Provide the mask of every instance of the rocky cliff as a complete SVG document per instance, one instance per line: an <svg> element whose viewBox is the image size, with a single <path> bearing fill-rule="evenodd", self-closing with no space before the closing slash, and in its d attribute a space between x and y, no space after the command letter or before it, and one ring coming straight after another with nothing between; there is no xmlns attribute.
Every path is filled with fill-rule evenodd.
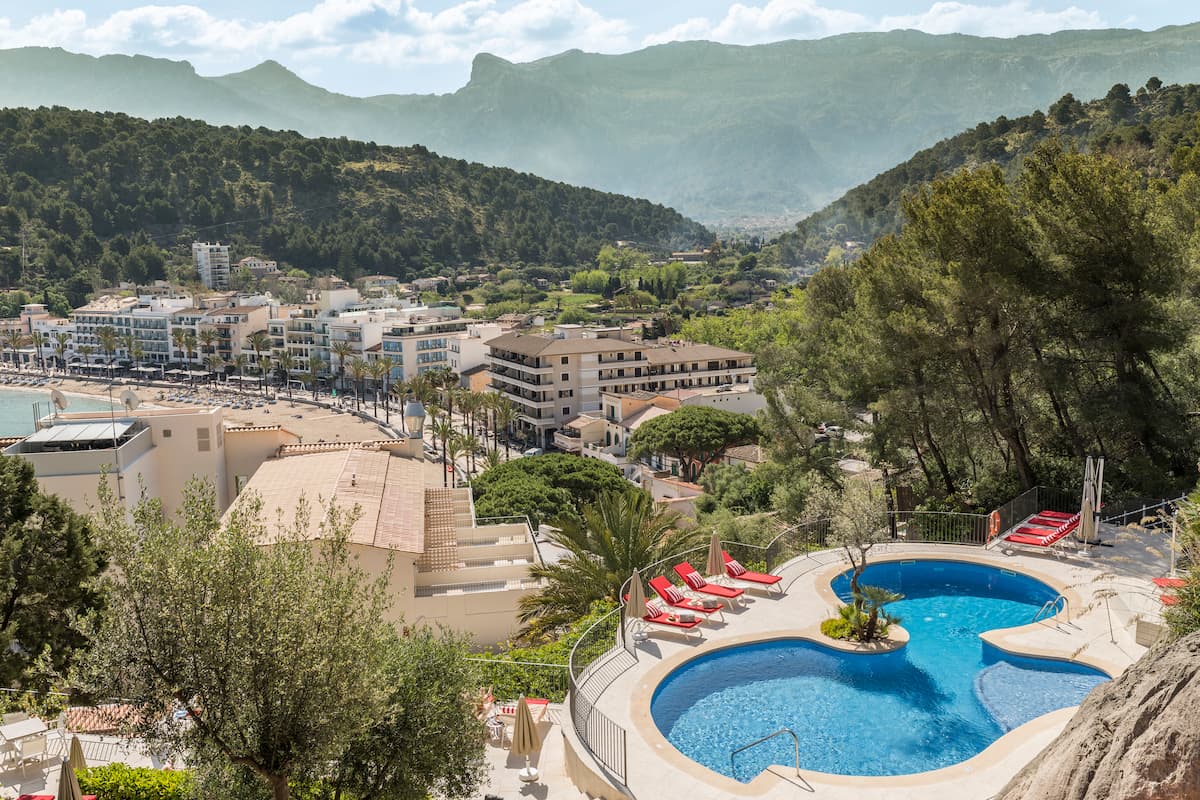
<svg viewBox="0 0 1200 800"><path fill-rule="evenodd" d="M1200 800L1200 631L1169 644L1159 644L1115 681L1096 688L1087 698L1064 731L997 796L1001 800Z"/></svg>

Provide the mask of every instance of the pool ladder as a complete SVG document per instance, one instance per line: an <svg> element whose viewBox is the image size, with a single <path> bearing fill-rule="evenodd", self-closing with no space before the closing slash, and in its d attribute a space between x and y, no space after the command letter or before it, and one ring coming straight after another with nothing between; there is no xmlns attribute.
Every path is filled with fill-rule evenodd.
<svg viewBox="0 0 1200 800"><path fill-rule="evenodd" d="M1037 613L1031 622L1036 623L1044 619L1049 619L1055 617L1059 612L1059 606L1062 605L1062 610L1065 611L1066 617L1065 621L1073 627L1079 627L1070 622L1070 603L1068 598L1064 594L1059 594L1054 598L1046 602Z"/></svg>
<svg viewBox="0 0 1200 800"><path fill-rule="evenodd" d="M739 753L771 740L780 735L787 734L791 736L793 740L795 749L795 768L797 777L802 777L800 772L799 751L799 740L797 734L790 728L785 727L730 752L730 761L731 769L733 766L733 758Z"/></svg>

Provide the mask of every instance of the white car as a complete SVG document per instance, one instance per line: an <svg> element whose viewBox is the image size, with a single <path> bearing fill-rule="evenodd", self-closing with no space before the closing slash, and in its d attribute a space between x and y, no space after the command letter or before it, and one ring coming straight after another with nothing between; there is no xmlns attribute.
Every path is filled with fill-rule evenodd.
<svg viewBox="0 0 1200 800"><path fill-rule="evenodd" d="M539 456L544 454L544 449L539 447L531 447L526 450L521 454L524 456Z"/></svg>

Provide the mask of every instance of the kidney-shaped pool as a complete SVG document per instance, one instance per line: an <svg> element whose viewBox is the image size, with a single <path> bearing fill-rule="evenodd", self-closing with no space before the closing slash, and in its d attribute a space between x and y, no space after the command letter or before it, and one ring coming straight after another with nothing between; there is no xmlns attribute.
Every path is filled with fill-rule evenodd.
<svg viewBox="0 0 1200 800"><path fill-rule="evenodd" d="M987 645L978 635L986 631L1027 624L1056 591L1038 580L1006 570L956 561L921 560L875 564L867 568L860 582L901 592L905 598L887 607L911 635L907 647L881 654L846 653L801 639L779 639L727 648L690 660L669 674L657 687L650 705L653 721L671 743L691 759L723 775L747 782L771 764L792 765L795 745L784 735L734 756L734 749L786 727L799 734L801 768L828 773L873 776L917 773L952 765L978 754L1007 731L1048 712L1078 704L1091 689L1109 677L1092 668L1065 661L1014 656ZM833 580L833 589L845 602L850 600L848 573Z"/></svg>

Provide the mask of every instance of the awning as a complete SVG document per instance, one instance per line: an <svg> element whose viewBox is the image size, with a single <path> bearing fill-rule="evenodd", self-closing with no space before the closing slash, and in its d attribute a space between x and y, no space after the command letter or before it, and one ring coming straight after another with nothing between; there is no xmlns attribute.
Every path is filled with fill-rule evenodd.
<svg viewBox="0 0 1200 800"><path fill-rule="evenodd" d="M123 436L134 426L132 422L119 421L115 422L91 423L74 423L58 424L39 430L25 439L25 443L55 443L109 441Z"/></svg>

